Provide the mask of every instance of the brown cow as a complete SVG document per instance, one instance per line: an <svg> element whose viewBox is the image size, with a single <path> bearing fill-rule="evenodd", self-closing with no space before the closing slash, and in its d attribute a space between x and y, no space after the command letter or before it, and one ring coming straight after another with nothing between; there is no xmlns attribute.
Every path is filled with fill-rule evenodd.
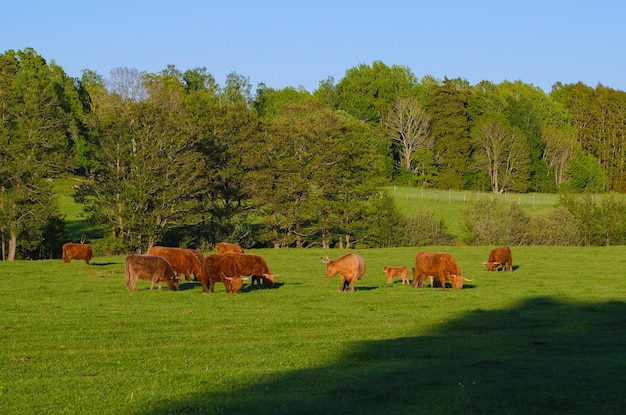
<svg viewBox="0 0 626 415"><path fill-rule="evenodd" d="M355 281L361 279L366 270L366 266L365 262L361 256L355 253L348 253L335 260L324 259L320 258L326 265L326 275L328 279L340 273L341 279L339 287L339 291L344 291L349 284L350 291L355 291Z"/></svg>
<svg viewBox="0 0 626 415"><path fill-rule="evenodd" d="M191 274L195 276L196 280L200 279L202 272L202 263L193 251L189 249L165 247L159 246L153 246L147 250L147 254L163 257L167 260L178 277L184 275L187 281L191 281Z"/></svg>
<svg viewBox="0 0 626 415"><path fill-rule="evenodd" d="M489 255L488 261L483 263L487 268L488 271L492 271L502 269L504 269L508 266L510 272L513 272L511 249L507 246L502 246L493 249Z"/></svg>
<svg viewBox="0 0 626 415"><path fill-rule="evenodd" d="M244 253L244 252L240 245L236 243L232 243L222 242L216 244L216 249L217 253L222 253L220 254L229 253Z"/></svg>
<svg viewBox="0 0 626 415"><path fill-rule="evenodd" d="M93 258L93 254L92 247L88 244L67 243L63 245L62 255L63 263L69 263L72 259L81 260L85 260L86 264L89 264L90 259Z"/></svg>
<svg viewBox="0 0 626 415"><path fill-rule="evenodd" d="M252 282L251 287L258 281L259 285L262 279L265 288L272 288L275 282L275 277L280 276L271 273L265 259L260 256L255 254L235 253L225 253L234 259L239 269L239 274L251 277Z"/></svg>
<svg viewBox="0 0 626 415"><path fill-rule="evenodd" d="M235 261L232 257L222 254L212 254L205 257L203 261L203 275L200 280L202 284L202 292L206 293L208 283L210 292L214 294L214 286L216 282L220 282L224 284L226 292L231 292L236 295L243 286L243 281L248 278L241 278L239 274L239 270Z"/></svg>
<svg viewBox="0 0 626 415"><path fill-rule="evenodd" d="M407 267L397 267L383 266L383 273L387 276L388 284L392 284L394 277L400 277L402 280L402 285L409 284L408 277L408 271Z"/></svg>
<svg viewBox="0 0 626 415"><path fill-rule="evenodd" d="M452 288L459 289L463 287L463 280L470 281L462 276L459 267L454 258L451 254L438 252L418 252L415 261L415 266L413 269L413 287L424 287L425 283L426 277L431 277L431 288L439 283L442 288L446 288L446 281L451 281ZM432 277L437 280L433 281Z"/></svg>
<svg viewBox="0 0 626 415"><path fill-rule="evenodd" d="M189 252L190 251L197 257L201 264L203 263L203 259L204 257L202 251L199 249L192 249L188 248Z"/></svg>
<svg viewBox="0 0 626 415"><path fill-rule="evenodd" d="M179 283L179 279L174 272L170 264L163 258L159 256L133 254L126 257L125 261L126 289L136 291L136 283L138 279L151 281L150 290L153 290L154 284L158 282L158 290L162 289L161 284L164 280L168 286L169 290L174 291L178 290Z"/></svg>

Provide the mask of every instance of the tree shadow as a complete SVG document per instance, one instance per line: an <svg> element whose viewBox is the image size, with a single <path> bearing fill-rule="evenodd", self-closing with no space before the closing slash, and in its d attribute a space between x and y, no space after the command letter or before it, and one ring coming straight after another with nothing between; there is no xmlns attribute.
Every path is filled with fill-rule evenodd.
<svg viewBox="0 0 626 415"><path fill-rule="evenodd" d="M198 391L182 400L164 400L139 413L153 415L166 413L249 414L405 414L622 414L626 405L626 395L622 392L626 379L626 329L626 303L620 301L585 304L564 303L548 297L530 299L511 309L492 311L476 309L455 320L449 320L428 334L383 340L343 343L344 352L341 358L324 366L276 374L257 382L226 390L207 379L198 379Z"/></svg>

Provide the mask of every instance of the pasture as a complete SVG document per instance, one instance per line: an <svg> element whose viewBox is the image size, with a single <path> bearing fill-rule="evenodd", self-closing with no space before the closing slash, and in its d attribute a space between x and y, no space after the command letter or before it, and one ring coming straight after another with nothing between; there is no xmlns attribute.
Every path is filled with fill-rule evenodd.
<svg viewBox="0 0 626 415"><path fill-rule="evenodd" d="M214 294L202 294L198 283L181 282L181 292L148 291L149 282L138 282L138 292L127 292L124 286L124 257L93 257L91 266L77 260L65 265L61 260L0 262L3 283L0 287L0 412L15 414L328 414L622 414L626 405L623 389L626 379L626 300L624 247L575 248L512 247L515 272L487 272L483 264L491 248L461 246L359 250L369 267L353 293L337 292L339 278L326 279L320 256L339 257L339 250L256 250L278 276L276 288L270 290L245 287L239 295L226 294L219 283ZM381 268L386 265L411 267L417 250L444 250L454 254L464 275L472 280L461 290L415 289L396 282L388 286Z"/></svg>

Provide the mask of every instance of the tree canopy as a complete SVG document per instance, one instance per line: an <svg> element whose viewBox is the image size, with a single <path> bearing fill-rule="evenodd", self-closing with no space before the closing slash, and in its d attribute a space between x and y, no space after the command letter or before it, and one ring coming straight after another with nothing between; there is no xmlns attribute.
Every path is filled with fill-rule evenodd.
<svg viewBox="0 0 626 415"><path fill-rule="evenodd" d="M392 183L440 188L527 192L626 191L626 93L601 86L557 83L549 94L522 81L494 83L485 80L473 86L463 79L424 77L421 81L407 68L378 61L349 68L340 80L324 79L315 92L293 87L274 89L259 83L254 93L249 78L232 71L220 85L205 67L181 71L171 64L159 73L148 73L132 68L116 68L106 77L86 69L80 79L70 79L59 65L47 61L31 49L0 54L0 231L2 258L51 256L60 248L46 245L46 232L54 232L63 240L64 227L49 182L67 173L83 178L75 196L100 234L87 235L104 242L111 252L143 251L156 242L198 247L229 238L253 246L295 247L320 246L390 246L408 238L391 236L390 230L405 227L382 188Z"/></svg>

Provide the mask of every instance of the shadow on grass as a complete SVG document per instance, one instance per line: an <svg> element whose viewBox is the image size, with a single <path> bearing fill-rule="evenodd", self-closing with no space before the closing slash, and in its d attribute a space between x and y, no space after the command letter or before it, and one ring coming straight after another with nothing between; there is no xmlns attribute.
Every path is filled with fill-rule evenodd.
<svg viewBox="0 0 626 415"><path fill-rule="evenodd" d="M208 373L204 379L197 379L198 392L178 401L163 401L140 413L153 415L169 413L182 414L382 414L622 414L626 405L626 395L622 392L626 381L626 303L568 304L549 298L535 298L510 309L496 311L474 310L458 320L450 320L428 335L344 344L345 352L342 358L325 366L273 375L258 383L235 386L226 391L218 387Z"/></svg>

